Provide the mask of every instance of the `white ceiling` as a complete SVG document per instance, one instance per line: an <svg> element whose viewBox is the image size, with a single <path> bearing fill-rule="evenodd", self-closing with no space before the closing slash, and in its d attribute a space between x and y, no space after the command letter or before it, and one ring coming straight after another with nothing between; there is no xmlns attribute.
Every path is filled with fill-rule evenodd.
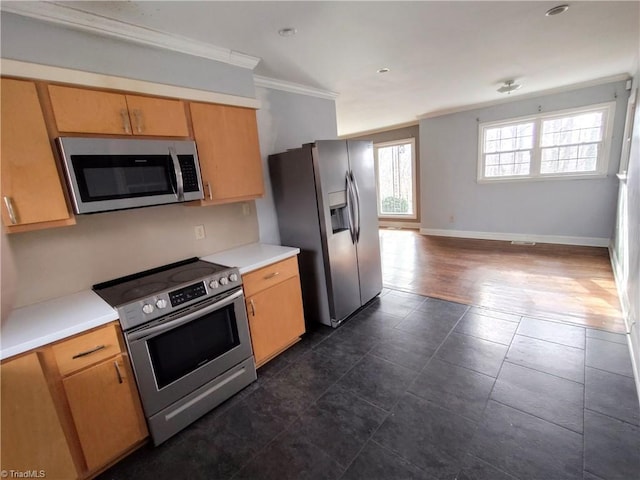
<svg viewBox="0 0 640 480"><path fill-rule="evenodd" d="M261 58L255 74L339 93L336 101L339 134L343 135L414 122L421 116L504 99L496 90L506 79L515 79L524 86L509 96L515 97L622 74L633 74L637 70L640 45L640 2L570 1L570 9L562 15L545 17L546 10L564 1L555 2L536 1L485 2L481 1L407 2L392 1L360 2L325 1L305 2L130 1L120 2L89 1L57 2L71 8L154 30L174 34ZM280 37L277 32L284 27L296 27L297 36ZM391 68L388 74L375 73L381 67Z"/></svg>

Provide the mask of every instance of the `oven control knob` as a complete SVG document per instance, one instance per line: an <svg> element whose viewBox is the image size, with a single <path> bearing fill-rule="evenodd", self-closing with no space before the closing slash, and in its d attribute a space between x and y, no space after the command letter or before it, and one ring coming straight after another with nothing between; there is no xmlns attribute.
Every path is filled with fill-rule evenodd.
<svg viewBox="0 0 640 480"><path fill-rule="evenodd" d="M153 312L154 310L154 309L153 305L149 304L144 304L142 308L142 309L145 314L149 314Z"/></svg>
<svg viewBox="0 0 640 480"><path fill-rule="evenodd" d="M229 276L229 280L232 282L236 282L238 279L238 278L237 274L233 273Z"/></svg>
<svg viewBox="0 0 640 480"><path fill-rule="evenodd" d="M158 299L156 302L156 307L159 309L163 309L167 307L167 301L164 299Z"/></svg>
<svg viewBox="0 0 640 480"><path fill-rule="evenodd" d="M223 284L223 286L228 284L229 280L225 277L221 277L219 281L222 286Z"/></svg>
<svg viewBox="0 0 640 480"><path fill-rule="evenodd" d="M218 280L212 280L209 284L210 288L214 289L219 288L219 284Z"/></svg>

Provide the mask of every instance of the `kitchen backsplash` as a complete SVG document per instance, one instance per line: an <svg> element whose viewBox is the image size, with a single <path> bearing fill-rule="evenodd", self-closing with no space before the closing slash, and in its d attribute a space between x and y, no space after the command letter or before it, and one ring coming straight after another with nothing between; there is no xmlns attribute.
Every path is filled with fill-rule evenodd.
<svg viewBox="0 0 640 480"><path fill-rule="evenodd" d="M259 233L255 205L253 201L208 207L189 207L182 205L169 205L91 215L79 215L75 226L9 235L8 242L15 266L15 291L14 308L88 289L94 284L194 256L199 257L237 246L258 241ZM206 237L196 241L194 228L203 224Z"/></svg>

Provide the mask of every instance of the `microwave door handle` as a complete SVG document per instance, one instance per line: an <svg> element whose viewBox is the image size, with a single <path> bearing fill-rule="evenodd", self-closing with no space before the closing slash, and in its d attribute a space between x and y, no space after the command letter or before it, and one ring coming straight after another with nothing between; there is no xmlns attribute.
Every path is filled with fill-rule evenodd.
<svg viewBox="0 0 640 480"><path fill-rule="evenodd" d="M173 184L175 183L170 181L171 190L172 190L175 197L176 197L176 201L178 198L178 194L176 190L176 185ZM173 160L170 161L171 167L173 167Z"/></svg>
<svg viewBox="0 0 640 480"><path fill-rule="evenodd" d="M242 289L219 301L181 317L174 320L151 327L127 334L127 338L129 341L133 341L149 337L150 336L170 330L178 326L189 322L194 319L230 304L243 295Z"/></svg>
<svg viewBox="0 0 640 480"><path fill-rule="evenodd" d="M172 159L175 172L177 187L177 197L178 201L184 201L184 187L183 176L181 168L177 154L174 147L169 147L169 153Z"/></svg>

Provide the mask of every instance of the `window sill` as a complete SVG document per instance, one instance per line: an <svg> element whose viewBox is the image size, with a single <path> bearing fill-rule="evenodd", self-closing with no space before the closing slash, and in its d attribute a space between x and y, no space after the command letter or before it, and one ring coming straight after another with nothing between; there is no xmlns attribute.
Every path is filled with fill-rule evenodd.
<svg viewBox="0 0 640 480"><path fill-rule="evenodd" d="M378 220L382 221L386 220L395 221L401 221L414 222L418 221L417 216L415 215L392 215L386 214L384 215L380 215L378 216Z"/></svg>
<svg viewBox="0 0 640 480"><path fill-rule="evenodd" d="M562 181L581 180L589 180L604 179L609 176L606 174L586 174L582 175L561 175L528 177L502 177L493 179L481 178L477 179L477 184L511 183L526 182Z"/></svg>

